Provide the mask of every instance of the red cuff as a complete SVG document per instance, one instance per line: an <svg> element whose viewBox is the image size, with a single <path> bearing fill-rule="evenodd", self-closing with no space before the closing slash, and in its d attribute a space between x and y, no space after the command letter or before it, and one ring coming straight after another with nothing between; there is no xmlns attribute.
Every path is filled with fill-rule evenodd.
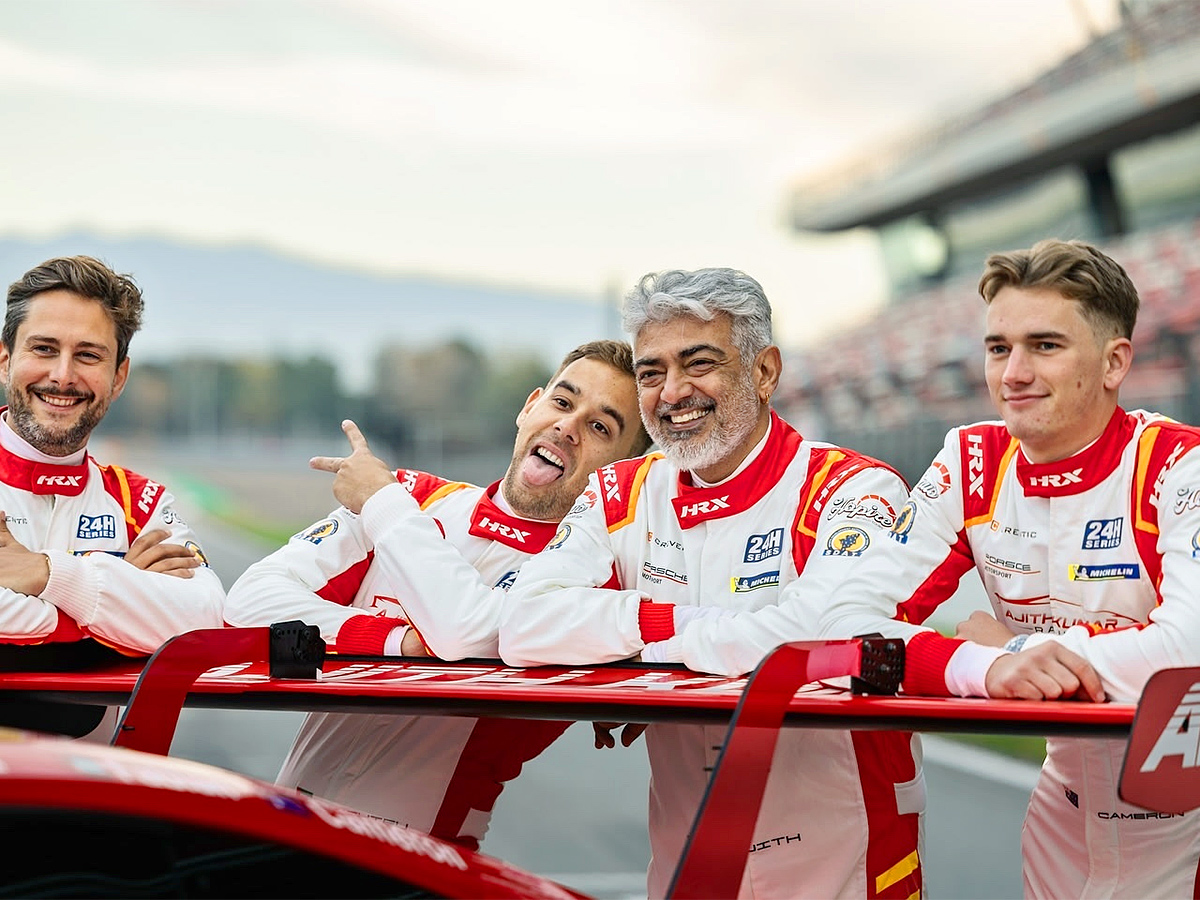
<svg viewBox="0 0 1200 900"><path fill-rule="evenodd" d="M950 658L965 641L946 637L934 631L918 633L908 641L905 650L905 676L902 683L903 689L907 694L933 696L951 696L945 680L945 674Z"/></svg>
<svg viewBox="0 0 1200 900"><path fill-rule="evenodd" d="M383 655L387 637L394 628L407 624L405 620L394 617L359 615L347 620L339 629L334 646L335 652L342 654L367 655Z"/></svg>
<svg viewBox="0 0 1200 900"><path fill-rule="evenodd" d="M643 600L640 605L638 614L641 637L644 643L650 643L669 639L675 635L674 610L674 604L653 602L648 600Z"/></svg>

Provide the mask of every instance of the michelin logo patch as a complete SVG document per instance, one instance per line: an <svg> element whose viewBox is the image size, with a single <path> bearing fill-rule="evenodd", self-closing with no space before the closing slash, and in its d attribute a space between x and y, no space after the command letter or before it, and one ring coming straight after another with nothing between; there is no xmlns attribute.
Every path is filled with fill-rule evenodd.
<svg viewBox="0 0 1200 900"><path fill-rule="evenodd" d="M735 593L748 592L762 588L778 586L780 582L779 570L760 573L756 575L731 578L731 591Z"/></svg>
<svg viewBox="0 0 1200 900"><path fill-rule="evenodd" d="M108 514L95 515L97 516L80 515L76 536L81 539L111 539L116 537L116 520L114 515Z"/></svg>
<svg viewBox="0 0 1200 900"><path fill-rule="evenodd" d="M1074 581L1101 581L1124 580L1136 580L1140 578L1140 564L1119 564L1099 565L1071 564L1069 568L1069 580Z"/></svg>
<svg viewBox="0 0 1200 900"><path fill-rule="evenodd" d="M870 544L870 538L865 531L856 527L845 526L834 532L828 540L823 555L847 556L860 556Z"/></svg>
<svg viewBox="0 0 1200 900"><path fill-rule="evenodd" d="M1112 519L1106 519L1090 520L1086 523L1082 545L1083 550L1114 549L1120 546L1123 529L1123 516Z"/></svg>
<svg viewBox="0 0 1200 900"><path fill-rule="evenodd" d="M782 552L784 531L781 527L764 534L754 534L748 539L744 555L744 562L751 563L760 562L778 555Z"/></svg>

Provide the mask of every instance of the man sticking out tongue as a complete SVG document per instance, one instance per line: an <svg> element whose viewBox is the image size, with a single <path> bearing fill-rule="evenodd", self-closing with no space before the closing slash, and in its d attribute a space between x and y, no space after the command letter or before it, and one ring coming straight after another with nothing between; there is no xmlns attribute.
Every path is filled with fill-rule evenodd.
<svg viewBox="0 0 1200 900"><path fill-rule="evenodd" d="M446 659L496 656L501 599L524 561L548 544L595 468L644 452L650 443L640 421L629 345L614 341L596 341L572 350L546 386L534 388L516 419L518 430L511 462L502 480L485 489L410 469L393 470L375 456L353 422L342 423L352 451L348 456L314 458L313 467L334 473L333 494L343 506L246 571L230 591L225 616L232 625L259 625L298 618L317 626L337 653L433 655ZM308 716L278 778L280 783L477 848L503 784L566 729L567 723L449 717L410 717L326 714ZM447 552L459 567L432 562Z"/></svg>

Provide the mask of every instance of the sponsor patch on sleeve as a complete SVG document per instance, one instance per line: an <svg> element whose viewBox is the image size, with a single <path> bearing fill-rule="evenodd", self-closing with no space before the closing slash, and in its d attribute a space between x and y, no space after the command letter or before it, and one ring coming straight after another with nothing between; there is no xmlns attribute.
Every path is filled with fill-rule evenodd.
<svg viewBox="0 0 1200 900"><path fill-rule="evenodd" d="M860 556L870 544L870 538L866 532L860 528L849 526L845 526L836 530L828 539L823 555L846 556Z"/></svg>
<svg viewBox="0 0 1200 900"><path fill-rule="evenodd" d="M301 539L308 541L314 544L319 544L326 538L334 534L338 529L338 524L336 520L332 519L326 519L312 526L308 530L297 535Z"/></svg>
<svg viewBox="0 0 1200 900"><path fill-rule="evenodd" d="M910 500L905 503L888 532L888 537L902 544L906 544L916 516L916 505Z"/></svg>
<svg viewBox="0 0 1200 900"><path fill-rule="evenodd" d="M560 548L568 538L572 530L572 526L568 523L561 523L558 530L554 536L544 549L548 551Z"/></svg>

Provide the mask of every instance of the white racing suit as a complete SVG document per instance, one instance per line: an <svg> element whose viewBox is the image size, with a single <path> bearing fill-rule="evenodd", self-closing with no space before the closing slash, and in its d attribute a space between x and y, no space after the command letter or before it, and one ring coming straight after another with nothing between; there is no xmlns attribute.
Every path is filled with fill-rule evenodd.
<svg viewBox="0 0 1200 900"><path fill-rule="evenodd" d="M141 570L123 560L131 543L144 530L160 529L169 532L168 542L188 546L203 561L204 557L194 532L177 516L171 496L161 484L114 465L101 465L88 455L80 465L52 465L30 462L0 446L0 503L9 531L27 549L47 554L51 574L41 595L31 596L0 587L0 642L11 644L41 644L90 638L130 655L149 655L170 637L195 628L221 627L224 593L218 576L206 565L196 568L191 579Z"/></svg>
<svg viewBox="0 0 1200 900"><path fill-rule="evenodd" d="M522 519L500 509L493 501L498 485L485 489L410 470L397 471L398 484L383 488L367 501L360 516L342 508L290 540L287 545L247 569L229 593L225 618L233 625L261 625L296 619L317 625L333 652L376 655L399 653L399 629L410 623L432 654L440 658L495 657L501 597L522 564L554 535L556 524ZM477 849L503 785L564 731L569 723L510 719L372 714L313 713L306 718L278 778L278 783ZM434 560L446 553L458 566L439 567Z"/></svg>
<svg viewBox="0 0 1200 900"><path fill-rule="evenodd" d="M197 537L175 512L173 498L162 485L118 466L101 465L86 453L77 465L34 462L0 445L0 503L8 530L26 549L44 553L49 559L50 577L37 597L0 587L0 645L4 645L1 668L25 669L35 657L51 669L84 657L93 642L132 656L151 655L164 641L191 629L221 627L224 592L218 577L205 563L189 579L142 570L124 561L126 551L142 530L167 530L169 542L187 546L204 562ZM11 724L39 727L43 710L33 709L12 719L0 713ZM100 721L100 711L88 724L115 725L115 707ZM96 730L96 739L108 739L108 731ZM80 734L80 730L65 729L65 733Z"/></svg>
<svg viewBox="0 0 1200 900"><path fill-rule="evenodd" d="M615 463L596 472L549 547L523 567L506 599L500 635L500 655L512 665L599 663L636 656L651 641L676 641L663 626L679 610L702 606L754 611L778 603L785 586L795 586L792 603L814 603L882 540L906 491L902 479L881 464L833 446L805 441L773 413L769 432L743 469L720 485L702 488L659 455ZM786 729L781 733L754 834L740 897L911 897L922 889L919 848L924 791L917 747L910 733ZM727 730L723 727L655 724L646 733L651 768L649 897L665 895Z"/></svg>
<svg viewBox="0 0 1200 900"><path fill-rule="evenodd" d="M1076 455L1054 463L1031 465L1001 422L955 428L897 518L883 552L834 593L826 619L825 637L875 631L910 638L905 689L914 693L982 695L986 669L995 656L971 655L972 646L887 620L894 615L917 623L953 592L961 576L973 567L979 572L997 618L1015 632L1029 635L1025 648L1054 639L1087 659L1100 674L1110 700L1135 702L1149 676L1161 668L1200 665L1200 452L1200 430L1146 412L1117 410L1100 438ZM1173 815L1148 812L1121 802L1116 795L1125 741L1051 737L1045 764L1026 817L1022 840L1026 893L1032 897L1192 897L1200 858L1200 813Z"/></svg>

